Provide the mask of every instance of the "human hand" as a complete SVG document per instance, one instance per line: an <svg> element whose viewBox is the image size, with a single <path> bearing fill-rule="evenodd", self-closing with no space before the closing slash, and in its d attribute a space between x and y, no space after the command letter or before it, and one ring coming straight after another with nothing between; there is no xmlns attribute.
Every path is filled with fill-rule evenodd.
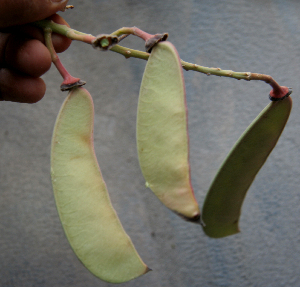
<svg viewBox="0 0 300 287"><path fill-rule="evenodd" d="M68 25L64 19L55 13L63 9L69 0L0 0L0 100L27 103L34 103L42 99L46 90L45 82L39 77L49 70L51 63L51 57L49 52L44 43L44 39L43 34L40 29L26 24L49 17L56 23ZM63 36L54 33L52 37L54 48L58 53L66 50L71 43L71 40Z"/></svg>

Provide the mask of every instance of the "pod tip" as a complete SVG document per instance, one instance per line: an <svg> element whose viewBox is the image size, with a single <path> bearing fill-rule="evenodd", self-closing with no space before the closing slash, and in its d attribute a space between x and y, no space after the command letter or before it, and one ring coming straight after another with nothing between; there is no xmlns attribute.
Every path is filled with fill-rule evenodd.
<svg viewBox="0 0 300 287"><path fill-rule="evenodd" d="M176 214L185 220L189 222L190 222L194 223L199 224L204 227L205 225L205 224L202 220L200 213L198 213L194 216L193 217L189 217L177 212L175 212Z"/></svg>

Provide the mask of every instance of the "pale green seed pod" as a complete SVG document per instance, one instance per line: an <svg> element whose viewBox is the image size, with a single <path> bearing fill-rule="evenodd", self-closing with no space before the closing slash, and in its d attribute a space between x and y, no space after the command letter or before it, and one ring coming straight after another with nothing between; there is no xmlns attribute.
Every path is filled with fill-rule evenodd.
<svg viewBox="0 0 300 287"><path fill-rule="evenodd" d="M271 102L257 117L250 125L237 141L220 168L210 187L203 206L202 215L203 221L205 225L204 232L211 237L218 238L232 235L239 232L239 227L238 225L242 206L246 193L258 172L275 146L284 128L289 117L292 106L292 99L289 97L283 100L275 102Z"/></svg>
<svg viewBox="0 0 300 287"><path fill-rule="evenodd" d="M185 87L182 68L179 56L174 46L169 42L160 42L153 48L146 66L140 89L137 117L137 141L139 162L146 184L162 202L167 207L186 219L192 221L199 221L200 213L191 184L190 175L186 101L185 94Z"/></svg>
<svg viewBox="0 0 300 287"><path fill-rule="evenodd" d="M92 99L88 91L82 88L76 88L71 90L67 98L63 104L57 118L53 133L51 155L51 173L53 187L58 213L68 240L76 255L89 271L104 281L115 283L125 282L137 277L149 271L148 267L142 261L133 245L132 241L125 232L117 215L111 204L105 183L102 177L95 154L93 140L94 109Z"/></svg>

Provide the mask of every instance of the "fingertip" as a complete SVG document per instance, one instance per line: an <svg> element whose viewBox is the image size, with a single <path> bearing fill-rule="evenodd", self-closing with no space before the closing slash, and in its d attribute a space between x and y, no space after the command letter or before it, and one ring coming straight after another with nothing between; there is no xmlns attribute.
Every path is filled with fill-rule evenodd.
<svg viewBox="0 0 300 287"><path fill-rule="evenodd" d="M45 94L46 90L46 86L44 82L41 78L35 78L27 76L20 75L8 69L1 68L0 73L0 96L1 100L8 101L23 103L35 103L41 100Z"/></svg>

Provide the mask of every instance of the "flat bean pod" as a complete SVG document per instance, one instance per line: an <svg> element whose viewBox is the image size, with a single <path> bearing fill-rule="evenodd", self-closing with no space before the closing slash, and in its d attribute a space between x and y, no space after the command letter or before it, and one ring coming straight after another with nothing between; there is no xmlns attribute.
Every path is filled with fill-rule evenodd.
<svg viewBox="0 0 300 287"><path fill-rule="evenodd" d="M72 89L62 106L56 121L53 133L51 155L51 172L53 188L58 212L66 235L70 244L80 261L96 276L108 282L117 283L128 281L145 273L149 270L140 258L129 237L124 230L118 217L111 204L105 183L102 177L95 154L93 140L94 110L92 98L88 92L82 88Z"/></svg>
<svg viewBox="0 0 300 287"><path fill-rule="evenodd" d="M185 87L182 68L178 54L174 46L169 42L161 42L153 48L146 66L140 90L137 117L137 141L139 162L144 177L146 181L146 186L150 188L163 204L187 220L199 222L200 214L198 205L196 201L191 183L190 176L188 136L187 123L187 116L185 92Z"/></svg>
<svg viewBox="0 0 300 287"><path fill-rule="evenodd" d="M205 225L204 231L208 236L216 238L228 236L239 232L239 227L238 225L242 206L246 193L258 172L275 146L284 128L289 117L292 106L292 99L289 97L283 100L275 102L271 102L257 117L250 125L237 141L220 168L215 178L212 183L205 200L202 211L203 221Z"/></svg>

